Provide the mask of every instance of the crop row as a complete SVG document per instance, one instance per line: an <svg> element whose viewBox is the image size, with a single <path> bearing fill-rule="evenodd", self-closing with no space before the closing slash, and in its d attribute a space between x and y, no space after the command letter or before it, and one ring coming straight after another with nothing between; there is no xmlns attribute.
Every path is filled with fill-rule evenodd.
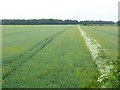
<svg viewBox="0 0 120 90"><path fill-rule="evenodd" d="M24 63L30 59L31 58L37 53L41 50L48 44L58 36L62 34L64 31L68 29L69 28L65 28L65 29L56 33L55 33L49 37L48 37L42 41L33 46L33 47L25 52L26 53L21 54L16 58L8 65L3 68L3 79L4 79L9 75L12 73L19 67Z"/></svg>

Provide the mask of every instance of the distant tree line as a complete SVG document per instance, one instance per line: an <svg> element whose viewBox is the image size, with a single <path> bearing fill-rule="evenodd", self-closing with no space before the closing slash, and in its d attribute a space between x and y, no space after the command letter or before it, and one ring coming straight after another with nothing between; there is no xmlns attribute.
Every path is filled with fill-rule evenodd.
<svg viewBox="0 0 120 90"><path fill-rule="evenodd" d="M62 21L64 20L50 19L35 19L23 20L17 19L15 20L6 19L2 20L2 25L42 25L46 24L50 25L59 24L77 24L80 23L76 20L66 20Z"/></svg>
<svg viewBox="0 0 120 90"><path fill-rule="evenodd" d="M120 21L119 22L118 20L117 25L120 26Z"/></svg>
<svg viewBox="0 0 120 90"><path fill-rule="evenodd" d="M115 22L111 21L103 21L99 20L101 21L80 21L80 24L87 25L96 25L97 23L97 25L110 24L115 24Z"/></svg>
<svg viewBox="0 0 120 90"><path fill-rule="evenodd" d="M45 24L50 25L55 25L59 24L60 25L75 24L91 25L96 24L116 24L112 21L84 21L70 20L65 20L51 19L27 19L29 20L21 19L2 19L1 21L0 19L0 23L2 20L2 24L1 22L0 24L5 25L47 25Z"/></svg>

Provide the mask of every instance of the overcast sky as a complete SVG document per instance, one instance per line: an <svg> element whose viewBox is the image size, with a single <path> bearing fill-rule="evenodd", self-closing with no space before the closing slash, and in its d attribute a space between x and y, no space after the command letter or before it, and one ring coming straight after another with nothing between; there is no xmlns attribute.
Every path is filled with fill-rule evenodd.
<svg viewBox="0 0 120 90"><path fill-rule="evenodd" d="M50 19L48 18L59 19L73 19L81 21L82 20L102 20L113 21L117 21L118 19L118 1L120 0L0 0L0 11L1 11L0 15L0 19L39 19L43 18Z"/></svg>

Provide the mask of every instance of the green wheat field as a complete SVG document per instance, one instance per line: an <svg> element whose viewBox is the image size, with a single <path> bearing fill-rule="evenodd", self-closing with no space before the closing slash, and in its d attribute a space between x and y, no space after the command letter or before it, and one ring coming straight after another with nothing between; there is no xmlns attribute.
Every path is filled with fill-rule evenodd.
<svg viewBox="0 0 120 90"><path fill-rule="evenodd" d="M106 25L100 26L80 26L82 30L88 34L98 42L104 50L102 54L104 58L106 58L109 62L113 62L114 67L113 72L109 77L111 78L100 83L97 81L100 74L96 64L95 64L87 46L86 46L85 42L78 29L78 25L3 25L2 28L2 46L3 44L2 51L2 75L3 79L2 84L3 88L58 88L99 88L104 85L104 82L107 80L107 85L109 87L116 87L118 82L117 81L117 73L114 71L117 69L118 51L118 33L117 26Z"/></svg>

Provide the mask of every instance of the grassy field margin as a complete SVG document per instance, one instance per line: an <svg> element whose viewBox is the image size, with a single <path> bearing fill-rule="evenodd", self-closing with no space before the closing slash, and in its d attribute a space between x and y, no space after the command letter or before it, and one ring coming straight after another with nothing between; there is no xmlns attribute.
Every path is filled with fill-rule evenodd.
<svg viewBox="0 0 120 90"><path fill-rule="evenodd" d="M99 71L101 74L98 78L98 80L97 81L101 83L102 83L103 86L101 87L106 88L114 87L113 83L114 81L117 85L118 81L117 78L114 74L113 72L114 68L113 62L112 62L106 58L104 58L102 53L104 52L104 51L99 43L98 44L96 40L95 40L80 28L79 24L78 26L78 30L79 28L80 33L84 39L87 46L91 55L93 58L93 59L95 62L97 66Z"/></svg>

